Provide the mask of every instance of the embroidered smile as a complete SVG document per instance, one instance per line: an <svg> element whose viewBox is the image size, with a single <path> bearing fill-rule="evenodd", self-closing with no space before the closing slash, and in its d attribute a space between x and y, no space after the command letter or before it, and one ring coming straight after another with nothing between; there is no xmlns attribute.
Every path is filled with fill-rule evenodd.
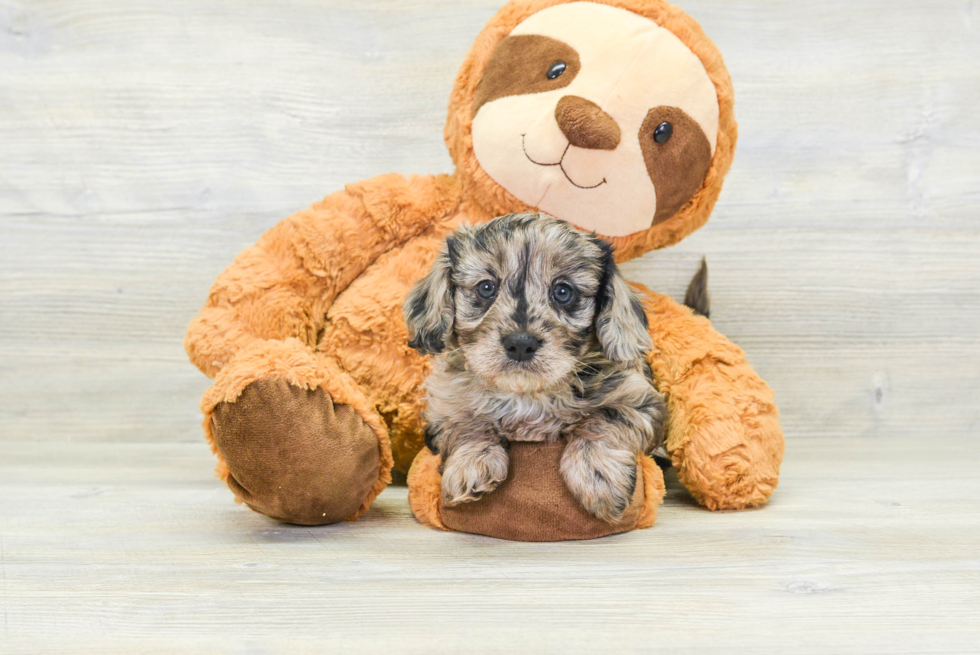
<svg viewBox="0 0 980 655"><path fill-rule="evenodd" d="M563 161L571 146L570 142L565 148L559 161L554 163L545 163L534 160L528 153L526 149L526 133L522 135L522 149L526 157L531 163L544 167L558 166L568 181L574 186L581 189L594 189L604 184L608 181L604 178L597 184L590 186L584 186L576 183L569 175L563 166Z"/></svg>

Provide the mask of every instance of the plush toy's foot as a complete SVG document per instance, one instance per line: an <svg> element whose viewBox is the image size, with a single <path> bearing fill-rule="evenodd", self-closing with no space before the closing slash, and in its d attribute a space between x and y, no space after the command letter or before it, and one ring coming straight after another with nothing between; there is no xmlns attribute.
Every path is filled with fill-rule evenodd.
<svg viewBox="0 0 980 655"><path fill-rule="evenodd" d="M390 480L391 456L383 426L343 372L308 351L295 349L295 344L267 342L244 359L236 359L219 374L201 404L205 414L205 429L220 459L218 472L238 499L256 511L281 521L306 525L333 523L358 517Z"/></svg>
<svg viewBox="0 0 980 655"><path fill-rule="evenodd" d="M773 392L751 367L743 351L713 330L708 319L694 315L668 297L654 294L640 285L635 285L644 295L654 348L648 354L659 390L667 395L670 419L666 446L680 480L700 504L711 510L741 509L764 504L776 488L785 445Z"/></svg>
<svg viewBox="0 0 980 655"><path fill-rule="evenodd" d="M637 457L637 480L630 503L619 521L613 522L600 520L586 511L565 485L559 472L564 443L512 443L509 450L510 470L507 479L495 490L476 501L448 507L441 499L439 466L441 458L424 448L416 457L409 474L409 500L415 516L423 523L433 527L520 541L549 541L589 539L652 526L664 494L663 476L658 466L648 457Z"/></svg>
<svg viewBox="0 0 980 655"><path fill-rule="evenodd" d="M361 505L379 476L380 462L377 437L350 406L334 404L330 395L321 388L310 390L296 387L281 379L267 379L250 383L235 402L224 402L215 407L212 419L214 441L228 468L227 485L252 509L282 521L310 525L337 522L352 516Z"/></svg>
<svg viewBox="0 0 980 655"><path fill-rule="evenodd" d="M700 504L712 510L737 510L765 504L778 484L780 466L784 450L784 440L772 392L744 360L727 363L705 358L692 368L688 377L671 389L675 401L671 406L671 429L667 445L680 480ZM715 390L713 395L706 394L705 390Z"/></svg>

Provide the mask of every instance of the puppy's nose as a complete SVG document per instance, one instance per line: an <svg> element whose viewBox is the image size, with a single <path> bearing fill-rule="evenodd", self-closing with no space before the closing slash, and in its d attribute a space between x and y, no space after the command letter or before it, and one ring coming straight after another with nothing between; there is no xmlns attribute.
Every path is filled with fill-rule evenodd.
<svg viewBox="0 0 980 655"><path fill-rule="evenodd" d="M561 130L572 146L583 148L601 150L616 150L621 138L621 129L612 117L593 102L577 96L564 96L559 100L555 112L556 119Z"/></svg>
<svg viewBox="0 0 980 655"><path fill-rule="evenodd" d="M531 360L541 345L541 340L526 332L511 333L502 339L502 343L507 353L509 359L519 362L523 362Z"/></svg>

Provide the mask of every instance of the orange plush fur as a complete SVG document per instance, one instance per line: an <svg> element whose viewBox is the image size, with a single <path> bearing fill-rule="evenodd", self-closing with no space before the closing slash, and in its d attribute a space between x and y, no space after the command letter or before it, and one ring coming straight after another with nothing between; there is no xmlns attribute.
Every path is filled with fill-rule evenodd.
<svg viewBox="0 0 980 655"><path fill-rule="evenodd" d="M527 16L567 0L519 0L506 5L485 27L465 60L452 92L445 138L457 167L454 174L405 177L391 174L352 184L282 221L246 250L217 279L199 316L190 324L184 344L194 364L215 381L202 400L205 432L217 455L221 479L242 478L251 459L217 448L212 417L218 403L235 403L247 384L276 377L300 388L325 390L336 403L352 406L378 438L378 480L349 519L358 517L390 480L391 466L405 473L422 446L422 385L430 363L408 347L401 305L412 284L427 272L446 235L462 223L481 223L501 214L532 209L495 183L481 168L473 151L471 104L482 72L495 45ZM660 389L668 398L670 417L667 446L682 481L701 504L711 509L735 509L764 503L776 486L784 444L772 392L750 367L742 351L712 329L710 323L668 298L644 290L654 346L649 357ZM592 0L638 13L669 29L700 59L716 89L720 112L717 144L708 174L697 194L672 218L631 236L611 238L620 261L675 243L707 222L732 159L737 134L731 83L719 52L690 17L662 0ZM344 470L323 470L331 484L345 485ZM317 449L317 440L343 440L347 436L327 430L307 447ZM424 505L434 504L439 489L418 489L412 495L434 495ZM292 437L286 428L265 438L286 442ZM640 526L653 523L655 505L641 516ZM287 486L267 493L289 495L300 490ZM437 514L429 513L422 520L441 527ZM304 516L320 515L314 498ZM273 406L248 410L276 412Z"/></svg>

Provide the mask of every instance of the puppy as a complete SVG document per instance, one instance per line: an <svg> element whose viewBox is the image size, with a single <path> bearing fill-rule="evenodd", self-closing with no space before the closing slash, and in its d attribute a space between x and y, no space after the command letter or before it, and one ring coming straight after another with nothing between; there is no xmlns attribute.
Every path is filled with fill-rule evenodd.
<svg viewBox="0 0 980 655"><path fill-rule="evenodd" d="M412 347L424 354L438 355L427 382L426 445L442 457L442 495L447 506L475 500L495 489L508 476L508 444L512 441L544 442L565 439L560 472L567 487L592 515L614 523L630 505L636 483L636 456L642 452L662 454L666 409L663 397L655 388L644 354L651 346L646 315L638 298L618 271L609 244L546 214L524 213L502 217L477 227L463 227L449 236L431 271L414 286L403 307Z"/></svg>

